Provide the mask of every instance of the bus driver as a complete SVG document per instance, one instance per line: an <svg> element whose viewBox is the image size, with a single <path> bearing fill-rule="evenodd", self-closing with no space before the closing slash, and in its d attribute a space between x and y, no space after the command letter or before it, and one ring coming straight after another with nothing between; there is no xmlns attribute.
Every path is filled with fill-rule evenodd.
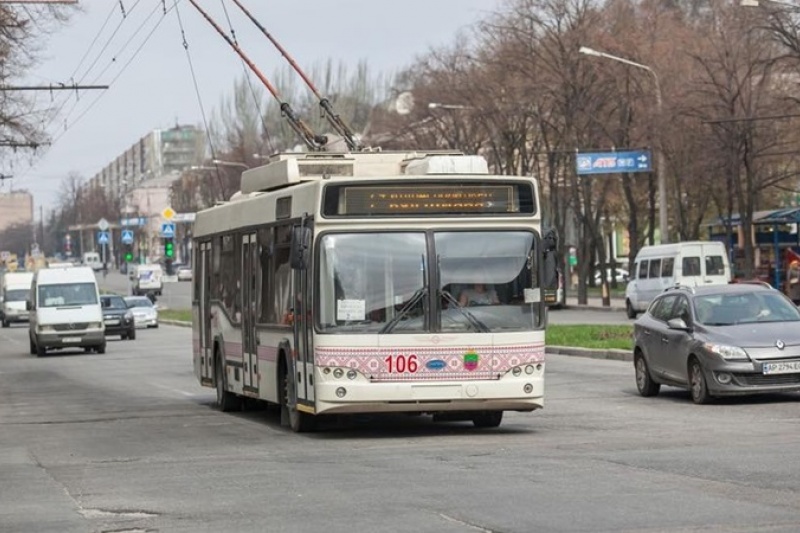
<svg viewBox="0 0 800 533"><path fill-rule="evenodd" d="M487 288L485 284L481 283L475 283L472 288L468 288L462 291L459 300L460 305L464 307L482 305L494 305L499 304L499 299L496 292L493 288Z"/></svg>

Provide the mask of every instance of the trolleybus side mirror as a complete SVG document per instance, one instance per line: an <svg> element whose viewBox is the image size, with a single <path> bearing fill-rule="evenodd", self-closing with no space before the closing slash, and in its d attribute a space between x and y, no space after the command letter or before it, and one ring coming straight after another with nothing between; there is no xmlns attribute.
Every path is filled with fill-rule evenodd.
<svg viewBox="0 0 800 533"><path fill-rule="evenodd" d="M302 270L308 267L310 251L311 233L311 229L304 226L295 226L292 230L292 235L290 259L290 264L292 268Z"/></svg>
<svg viewBox="0 0 800 533"><path fill-rule="evenodd" d="M541 286L544 294L544 300L546 304L558 304L560 299L558 296L559 282L559 277L556 260L556 256L558 245L558 235L554 229L550 229L544 235L542 240L543 254L543 278Z"/></svg>

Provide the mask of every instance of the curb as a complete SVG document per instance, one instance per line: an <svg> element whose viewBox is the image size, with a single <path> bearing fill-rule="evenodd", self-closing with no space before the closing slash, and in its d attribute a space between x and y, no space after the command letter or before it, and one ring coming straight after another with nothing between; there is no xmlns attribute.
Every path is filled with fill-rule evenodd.
<svg viewBox="0 0 800 533"><path fill-rule="evenodd" d="M594 311L601 312L626 312L626 307L611 306L607 307L601 306L574 304L566 304L561 307L561 309L576 310Z"/></svg>
<svg viewBox="0 0 800 533"><path fill-rule="evenodd" d="M624 361L633 361L633 356L632 351L617 349L599 350L587 348L556 346L545 346L546 354L561 355L566 355L584 357L596 359L600 359Z"/></svg>
<svg viewBox="0 0 800 533"><path fill-rule="evenodd" d="M186 321L182 321L171 319L159 319L159 324L171 325L181 327L191 327L193 323Z"/></svg>

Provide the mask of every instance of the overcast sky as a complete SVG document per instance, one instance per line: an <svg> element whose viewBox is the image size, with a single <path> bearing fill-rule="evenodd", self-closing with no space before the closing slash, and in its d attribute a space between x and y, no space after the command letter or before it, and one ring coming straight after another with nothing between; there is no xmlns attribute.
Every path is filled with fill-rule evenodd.
<svg viewBox="0 0 800 533"><path fill-rule="evenodd" d="M21 81L34 84L60 83L109 84L117 77L108 91L82 92L78 100L70 93L54 93L54 106L63 108L57 120L49 124L48 132L57 141L32 162L0 169L14 175L13 188L26 188L34 194L37 214L39 204L48 209L55 204L62 179L72 171L88 179L149 131L181 124L201 124L201 116L175 10L163 17L162 0L123 0L127 15L124 20L117 0L79 0L84 12L76 14L69 24L45 40L44 62ZM354 66L360 60L366 60L374 74L396 72L433 47L452 44L457 32L494 10L502 0L337 0L331 3L320 0L241 0L304 69L331 58ZM179 1L178 8L206 113L217 107L223 95L231 95L234 79L243 75L242 65L234 52L186 0ZM224 2L240 44L267 77L286 62L230 0ZM220 0L199 0L225 30L229 28ZM48 105L51 97L47 92L37 96L40 105ZM126 68L125 65L144 41L144 46ZM154 33L146 40L147 33L163 18Z"/></svg>

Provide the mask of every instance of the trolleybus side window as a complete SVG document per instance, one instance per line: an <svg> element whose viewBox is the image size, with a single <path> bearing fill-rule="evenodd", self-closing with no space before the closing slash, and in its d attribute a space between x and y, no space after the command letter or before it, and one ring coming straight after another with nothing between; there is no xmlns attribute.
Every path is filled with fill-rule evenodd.
<svg viewBox="0 0 800 533"><path fill-rule="evenodd" d="M259 258L261 270L260 313L259 323L276 323L281 322L275 312L275 307L272 303L272 286L275 279L272 264L272 260L274 253L273 228L263 228L258 231Z"/></svg>
<svg viewBox="0 0 800 533"><path fill-rule="evenodd" d="M275 228L276 235L275 240L275 250L273 260L273 275L274 283L272 287L273 291L272 302L273 313L270 322L280 322L285 324L289 323L289 317L291 305L291 290L292 270L290 264L291 226L287 224Z"/></svg>
<svg viewBox="0 0 800 533"><path fill-rule="evenodd" d="M223 235L221 239L219 293L218 298L221 302L227 314L232 321L239 322L241 315L241 288L239 263L238 259L240 252L240 244L238 239L233 235Z"/></svg>

